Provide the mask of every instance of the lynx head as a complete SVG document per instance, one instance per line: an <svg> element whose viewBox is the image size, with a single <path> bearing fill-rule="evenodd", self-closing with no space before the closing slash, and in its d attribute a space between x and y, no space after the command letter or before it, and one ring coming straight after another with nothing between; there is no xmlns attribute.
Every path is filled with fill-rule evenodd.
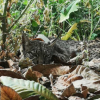
<svg viewBox="0 0 100 100"><path fill-rule="evenodd" d="M45 43L45 42L37 40L29 40L27 36L24 34L22 36L22 50L24 57L30 57L28 58L32 59L33 63L36 64L46 64L50 63L50 59L51 60L54 48L55 47L51 46L50 45Z"/></svg>

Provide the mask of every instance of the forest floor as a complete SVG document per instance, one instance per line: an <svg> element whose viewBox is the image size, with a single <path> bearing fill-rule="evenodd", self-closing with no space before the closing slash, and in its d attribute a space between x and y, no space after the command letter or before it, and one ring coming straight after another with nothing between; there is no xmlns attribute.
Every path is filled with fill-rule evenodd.
<svg viewBox="0 0 100 100"><path fill-rule="evenodd" d="M87 41L85 41L86 45L85 44L83 49L82 44L77 43L74 41L69 41L71 45L76 45L74 49L78 48L77 49L77 56L81 57L78 59L82 61L78 63L74 63L72 62L78 60L74 57L75 59L71 58L67 64L58 63L60 64L54 64L56 63L50 64L38 64L36 65L32 64L32 63L29 58L24 59L23 61L19 62L19 58L15 56L9 55L12 56L11 58L4 62L1 61L0 64L0 76L5 76L7 82L7 76L12 78L12 82L14 78L26 80L29 80L37 82L40 84L41 84L47 88L60 100L100 100L100 39L96 39L87 43ZM15 98L13 97L11 97L11 90L9 90L10 91L8 94L9 87L14 89L14 88L10 86L5 88L4 84L2 87L1 85L1 100L7 100L4 98L9 98L9 100L15 100ZM23 100L39 100L39 98L39 96L35 96L31 95L25 99L25 96ZM82 57L78 54L82 52L85 47L85 54L88 56L84 56L84 54L82 54ZM1 82L6 84L1 77ZM16 94L16 98L20 96L17 95L17 93L20 94L18 91ZM21 88L20 84L16 84L19 85L19 89ZM40 89L35 92L39 93ZM18 90L15 89L15 91L13 91L13 93ZM45 99L40 99L40 100L44 100ZM53 100L57 100L55 99L50 99ZM31 91L29 90L27 89L27 91ZM23 99L19 99L17 100L21 100ZM48 96L47 94L44 95ZM2 54L0 55L1 57L2 55ZM24 88L26 88L25 85ZM40 93L41 95L43 94L41 93ZM19 66L20 64L20 68Z"/></svg>

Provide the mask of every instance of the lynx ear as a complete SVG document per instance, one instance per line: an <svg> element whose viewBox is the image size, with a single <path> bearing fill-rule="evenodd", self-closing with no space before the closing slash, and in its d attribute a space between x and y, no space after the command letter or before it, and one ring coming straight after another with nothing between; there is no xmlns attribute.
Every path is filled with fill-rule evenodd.
<svg viewBox="0 0 100 100"><path fill-rule="evenodd" d="M59 33L57 37L52 41L50 42L49 46L54 46L57 40L61 37L61 33Z"/></svg>
<svg viewBox="0 0 100 100"><path fill-rule="evenodd" d="M59 37L57 37L57 38L50 42L49 46L54 46Z"/></svg>
<svg viewBox="0 0 100 100"><path fill-rule="evenodd" d="M28 45L30 44L30 40L28 38L25 34L24 32L22 35L22 46L24 50L25 50Z"/></svg>

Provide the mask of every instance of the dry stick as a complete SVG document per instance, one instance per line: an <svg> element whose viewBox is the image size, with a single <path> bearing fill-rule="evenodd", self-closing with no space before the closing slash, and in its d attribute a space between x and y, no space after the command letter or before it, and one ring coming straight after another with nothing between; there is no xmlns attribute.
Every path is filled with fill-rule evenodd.
<svg viewBox="0 0 100 100"><path fill-rule="evenodd" d="M53 75L51 73L49 76L51 84L51 87L53 87Z"/></svg>
<svg viewBox="0 0 100 100"><path fill-rule="evenodd" d="M12 25L7 31L10 32L10 31L13 27L19 20L24 14L28 8L31 4L33 0L30 0L30 1L24 10L19 17Z"/></svg>
<svg viewBox="0 0 100 100"><path fill-rule="evenodd" d="M68 62L74 63L78 60L81 61L86 55L85 50L83 50L81 54L71 59L69 59L71 60L67 62L70 63Z"/></svg>
<svg viewBox="0 0 100 100"><path fill-rule="evenodd" d="M91 32L89 36L89 40L90 39L93 33L93 25L94 27L93 23L94 25L93 20L93 0L89 0L91 1L90 5L91 3L91 11L90 9L91 17Z"/></svg>
<svg viewBox="0 0 100 100"><path fill-rule="evenodd" d="M6 0L4 7L3 14L2 27L3 34L2 35L3 44L4 46L3 45L2 50L5 50L5 46L6 36L7 35L6 32L7 32L6 29L6 14L8 2L8 0Z"/></svg>

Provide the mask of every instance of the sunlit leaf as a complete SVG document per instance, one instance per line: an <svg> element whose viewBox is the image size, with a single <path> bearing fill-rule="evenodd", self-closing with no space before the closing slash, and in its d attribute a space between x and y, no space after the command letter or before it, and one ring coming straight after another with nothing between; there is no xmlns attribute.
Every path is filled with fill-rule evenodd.
<svg viewBox="0 0 100 100"><path fill-rule="evenodd" d="M28 0L24 0L23 3L25 5L29 4L28 3Z"/></svg>
<svg viewBox="0 0 100 100"><path fill-rule="evenodd" d="M65 12L60 14L60 21L58 22L62 22L66 20L66 19L70 19L69 18L70 13L74 12L78 10L79 6L80 5L76 4L80 2L80 0L75 0L77 1L73 1L66 9Z"/></svg>
<svg viewBox="0 0 100 100"><path fill-rule="evenodd" d="M58 0L58 1L60 4L65 2L67 0Z"/></svg>
<svg viewBox="0 0 100 100"><path fill-rule="evenodd" d="M37 82L38 82L38 78L42 77L43 76L42 73L41 73L37 71L32 70L32 68L30 66L25 74L25 78L29 80L33 80Z"/></svg>
<svg viewBox="0 0 100 100"><path fill-rule="evenodd" d="M5 76L1 76L1 78L0 78L2 83L4 83L2 84L8 86L12 88L16 91L17 91L18 95L19 93L22 98L28 98L26 97L30 96L35 93L37 94L41 94L39 95L43 96L49 100L59 100L54 94L45 87L38 83L34 81L32 81L20 79L13 78Z"/></svg>
<svg viewBox="0 0 100 100"><path fill-rule="evenodd" d="M73 24L71 28L69 30L66 35L61 38L63 40L68 40L68 38L70 38L73 32L73 31L77 29L77 23Z"/></svg>
<svg viewBox="0 0 100 100"><path fill-rule="evenodd" d="M39 26L38 25L36 21L34 19L32 22L32 26L35 27Z"/></svg>

